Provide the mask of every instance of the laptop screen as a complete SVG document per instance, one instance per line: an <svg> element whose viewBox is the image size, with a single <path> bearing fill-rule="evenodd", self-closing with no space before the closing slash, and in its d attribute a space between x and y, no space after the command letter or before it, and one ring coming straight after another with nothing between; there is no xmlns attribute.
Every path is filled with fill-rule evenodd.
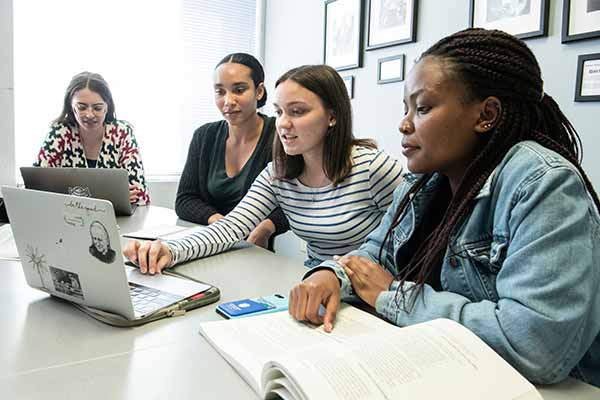
<svg viewBox="0 0 600 400"><path fill-rule="evenodd" d="M113 205L117 215L132 215L135 208L129 203L129 187L127 171L123 169L93 168L61 168L39 167L20 167L21 172L26 188L85 197L109 200Z"/></svg>

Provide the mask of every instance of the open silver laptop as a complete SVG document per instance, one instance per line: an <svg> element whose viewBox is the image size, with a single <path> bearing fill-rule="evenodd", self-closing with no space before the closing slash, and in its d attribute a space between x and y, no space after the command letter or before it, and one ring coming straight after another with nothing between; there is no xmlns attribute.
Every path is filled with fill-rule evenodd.
<svg viewBox="0 0 600 400"><path fill-rule="evenodd" d="M121 252L120 237L112 205L109 201L3 186L2 191L5 199L13 233L27 283L31 286L67 300L120 315L130 320L139 319L169 305L203 292L211 286L166 275L149 276L141 274L137 268L125 266Z"/></svg>
<svg viewBox="0 0 600 400"><path fill-rule="evenodd" d="M136 205L132 205L129 201L129 188L128 175L126 169L92 168L63 168L41 167L21 167L20 171L26 188L93 198L105 199L112 202L117 215L132 215L135 210Z"/></svg>

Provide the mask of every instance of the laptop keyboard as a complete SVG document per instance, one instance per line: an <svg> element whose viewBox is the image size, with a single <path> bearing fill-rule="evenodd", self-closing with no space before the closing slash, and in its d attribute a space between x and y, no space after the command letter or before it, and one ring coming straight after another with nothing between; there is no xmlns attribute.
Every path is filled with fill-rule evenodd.
<svg viewBox="0 0 600 400"><path fill-rule="evenodd" d="M148 287L131 282L129 282L130 293L133 306L135 312L144 315L168 305L183 299L182 296L175 295L156 289Z"/></svg>

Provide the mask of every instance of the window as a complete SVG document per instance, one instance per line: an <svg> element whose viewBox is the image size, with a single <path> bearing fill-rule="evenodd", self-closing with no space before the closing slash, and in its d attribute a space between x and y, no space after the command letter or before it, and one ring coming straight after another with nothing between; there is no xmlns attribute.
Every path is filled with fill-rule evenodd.
<svg viewBox="0 0 600 400"><path fill-rule="evenodd" d="M228 53L241 51L255 53L256 33L256 0L217 1L213 0L173 0L169 1L123 0L90 1L86 0L20 0L14 2L14 64L16 155L17 167L32 164L52 121L60 113L64 92L72 76L84 70L100 73L108 82L115 102L117 117L133 123L148 177L178 175L183 167L193 131L200 125L221 118L213 102L212 75L215 64Z"/></svg>

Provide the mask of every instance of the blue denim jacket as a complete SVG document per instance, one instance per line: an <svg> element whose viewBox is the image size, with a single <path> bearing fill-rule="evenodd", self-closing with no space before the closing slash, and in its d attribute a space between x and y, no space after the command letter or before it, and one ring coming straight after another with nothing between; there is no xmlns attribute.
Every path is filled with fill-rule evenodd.
<svg viewBox="0 0 600 400"><path fill-rule="evenodd" d="M441 271L441 281L444 291L438 292L426 285L410 310L406 311L397 297L398 281L394 281L389 290L380 294L376 302L376 312L400 327L442 317L456 320L474 332L529 380L539 383L555 383L570 375L600 387L600 218L580 175L563 157L529 140L513 147L477 195L472 213L451 238ZM384 254L384 267L395 275L394 257L411 236L416 222L423 216L440 180L440 175L434 175L415 196L393 232L393 254ZM378 262L379 250L399 202L418 177L409 174L394 193L394 202L378 228L370 234L362 246L350 254L364 256ZM321 266L333 268L341 281L342 297L354 295L349 279L337 263L327 260Z"/></svg>

